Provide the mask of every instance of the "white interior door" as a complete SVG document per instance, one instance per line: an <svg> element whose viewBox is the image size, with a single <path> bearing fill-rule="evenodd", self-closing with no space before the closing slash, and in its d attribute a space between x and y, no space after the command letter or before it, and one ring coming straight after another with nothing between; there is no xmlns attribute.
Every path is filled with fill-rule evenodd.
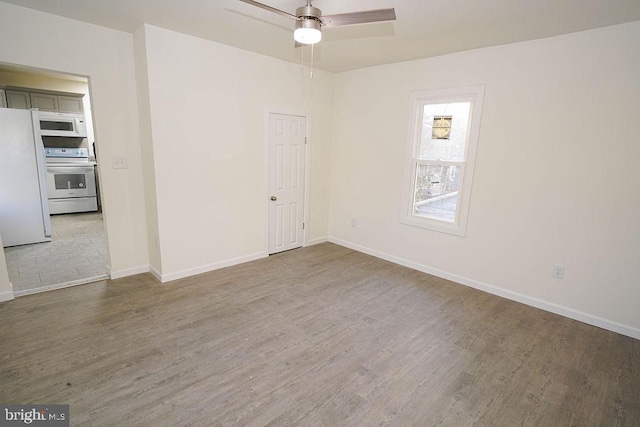
<svg viewBox="0 0 640 427"><path fill-rule="evenodd" d="M277 114L269 114L269 217L269 254L275 253L299 247L303 245L304 215L305 144L306 140L306 117Z"/></svg>

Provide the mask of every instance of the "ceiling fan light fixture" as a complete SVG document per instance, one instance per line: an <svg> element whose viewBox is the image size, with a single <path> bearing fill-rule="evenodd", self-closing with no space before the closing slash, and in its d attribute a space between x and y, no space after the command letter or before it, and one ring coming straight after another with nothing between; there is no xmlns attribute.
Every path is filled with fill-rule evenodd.
<svg viewBox="0 0 640 427"><path fill-rule="evenodd" d="M296 28L294 32L294 38L298 43L305 44L315 44L321 41L322 36L321 29L321 25L319 21L314 19L302 19L296 23Z"/></svg>
<svg viewBox="0 0 640 427"><path fill-rule="evenodd" d="M394 8L359 11L360 12L343 13L331 15L323 15L321 10L311 5L313 0L306 0L306 5L296 8L295 15L281 10L255 0L238 0L240 1L296 21L296 28L294 32L294 40L300 44L312 45L321 41L322 37L321 31L322 27L331 27L397 20Z"/></svg>

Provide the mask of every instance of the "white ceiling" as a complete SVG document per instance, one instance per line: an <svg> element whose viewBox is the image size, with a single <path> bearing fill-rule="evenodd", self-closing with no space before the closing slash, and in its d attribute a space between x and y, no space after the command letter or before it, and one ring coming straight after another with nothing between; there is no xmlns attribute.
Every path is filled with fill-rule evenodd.
<svg viewBox="0 0 640 427"><path fill-rule="evenodd" d="M312 4L328 14L393 7L396 11L397 21L324 29L322 42L314 48L315 66L328 71L337 72L381 64L410 60L477 48L547 37L633 21L640 20L640 0L315 0ZM192 35L292 62L301 62L300 48L294 48L292 39L293 21L236 0L4 0L2 1L131 33L144 23ZM291 13L306 0L263 0L266 4Z"/></svg>

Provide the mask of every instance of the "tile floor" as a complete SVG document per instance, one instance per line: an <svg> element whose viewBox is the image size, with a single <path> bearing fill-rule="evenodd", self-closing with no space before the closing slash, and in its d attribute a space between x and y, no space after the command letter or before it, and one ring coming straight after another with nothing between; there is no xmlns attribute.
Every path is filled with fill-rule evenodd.
<svg viewBox="0 0 640 427"><path fill-rule="evenodd" d="M102 215L100 212L57 215L51 215L52 229L52 242L4 248L10 281L17 296L108 278L107 259L107 253Z"/></svg>

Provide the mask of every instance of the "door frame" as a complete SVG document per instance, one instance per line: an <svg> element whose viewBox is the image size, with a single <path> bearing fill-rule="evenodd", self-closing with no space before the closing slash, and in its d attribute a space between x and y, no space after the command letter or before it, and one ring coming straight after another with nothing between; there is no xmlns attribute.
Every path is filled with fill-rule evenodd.
<svg viewBox="0 0 640 427"><path fill-rule="evenodd" d="M303 220L305 225L303 231L302 247L307 247L309 226L309 205L310 201L309 192L310 184L311 136L311 115L309 111L274 107L266 107L264 115L264 141L263 145L264 153L264 162L263 211L265 215L263 238L265 251L265 254L269 255L269 199L270 192L269 181L270 164L269 159L270 146L269 136L270 114L288 115L293 116L304 117L306 122L305 131L306 144L305 145L305 156Z"/></svg>

